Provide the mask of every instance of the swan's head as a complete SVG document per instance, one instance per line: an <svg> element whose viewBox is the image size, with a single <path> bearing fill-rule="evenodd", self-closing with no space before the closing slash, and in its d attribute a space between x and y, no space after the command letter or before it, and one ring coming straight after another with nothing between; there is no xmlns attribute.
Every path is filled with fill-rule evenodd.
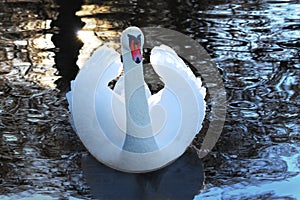
<svg viewBox="0 0 300 200"><path fill-rule="evenodd" d="M135 27L129 27L123 31L122 34L121 39L122 49L122 53L123 55L129 53L130 53L131 57L134 62L138 64L141 62L142 62L142 52L144 41L144 36L142 32L139 28Z"/></svg>

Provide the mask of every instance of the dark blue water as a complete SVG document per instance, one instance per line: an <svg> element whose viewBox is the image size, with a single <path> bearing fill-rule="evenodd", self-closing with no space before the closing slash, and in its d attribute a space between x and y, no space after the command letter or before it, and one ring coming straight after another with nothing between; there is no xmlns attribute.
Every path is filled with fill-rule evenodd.
<svg viewBox="0 0 300 200"><path fill-rule="evenodd" d="M194 199L300 199L299 187L300 179L300 124L299 120L300 106L299 86L300 82L300 1L200 1L122 1L72 1L72 5L68 1L0 0L0 132L1 136L0 161L0 199L20 198L35 195L40 198L91 198L91 192L83 174L81 166L81 157L87 153L70 126L66 102L64 94L69 89L69 81L74 78L78 70L94 49L103 44L119 47L116 41L112 41L125 28L131 25L143 27L150 26L158 26L179 31L198 41L210 55L222 74L227 94L227 113L225 125L220 139L213 151L203 161L206 178L203 190Z"/></svg>

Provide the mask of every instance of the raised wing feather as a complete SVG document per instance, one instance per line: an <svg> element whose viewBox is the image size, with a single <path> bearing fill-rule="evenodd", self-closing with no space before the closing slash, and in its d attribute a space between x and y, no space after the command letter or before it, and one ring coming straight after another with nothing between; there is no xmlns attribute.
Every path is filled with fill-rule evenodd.
<svg viewBox="0 0 300 200"><path fill-rule="evenodd" d="M158 136L163 135L181 135L189 139L184 139L182 146L186 145L186 148L191 143L195 136L200 130L204 118L206 105L204 100L205 94L205 90L200 79L195 77L191 70L186 65L182 60L170 47L163 45L153 48L150 59L155 72L160 76L165 85L165 87L158 93L149 97L150 112L153 128ZM169 141L171 136L161 141ZM177 138L180 144L180 138L183 138L183 137Z"/></svg>

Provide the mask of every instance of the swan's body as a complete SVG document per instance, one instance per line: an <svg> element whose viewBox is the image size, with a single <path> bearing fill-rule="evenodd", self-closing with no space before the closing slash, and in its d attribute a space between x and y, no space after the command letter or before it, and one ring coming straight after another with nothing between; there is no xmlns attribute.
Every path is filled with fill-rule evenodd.
<svg viewBox="0 0 300 200"><path fill-rule="evenodd" d="M150 60L154 69L165 84L164 88L152 96L144 81L141 57L141 51L144 39L140 29L132 26L123 32L121 37L124 68L124 77L118 80L113 91L108 86L109 82L118 76L123 66L118 53L114 50L104 46L99 48L80 71L72 85L71 92L67 94L75 130L86 147L97 160L115 169L128 172L144 172L156 170L170 163L183 154L201 128L205 113L205 90L202 86L200 79L196 78L191 71L172 49L163 45L152 49Z"/></svg>

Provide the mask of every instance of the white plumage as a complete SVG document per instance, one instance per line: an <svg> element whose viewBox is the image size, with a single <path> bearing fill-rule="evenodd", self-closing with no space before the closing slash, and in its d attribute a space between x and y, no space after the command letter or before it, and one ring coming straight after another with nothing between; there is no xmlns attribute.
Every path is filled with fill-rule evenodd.
<svg viewBox="0 0 300 200"><path fill-rule="evenodd" d="M139 83L142 70L141 63L130 63L131 56L123 49L123 57L124 67L128 67L124 74L125 78L121 77L112 91L108 86L109 82L118 76L123 66L118 53L114 50L105 46L99 48L86 63L72 83L71 91L67 95L74 128L83 143L92 155L101 162L118 170L137 173L156 170L170 163L183 154L201 128L205 113L205 90L200 79L195 77L192 72L170 47L163 45L152 49L150 59L153 68L165 84L164 88L152 96L145 82ZM124 30L123 34L135 35L142 32L134 26ZM148 107L143 104L143 96L148 103ZM127 39L122 36L122 47ZM140 44L142 49L143 37ZM150 122L146 119L150 116ZM128 97L128 92L132 93Z"/></svg>

